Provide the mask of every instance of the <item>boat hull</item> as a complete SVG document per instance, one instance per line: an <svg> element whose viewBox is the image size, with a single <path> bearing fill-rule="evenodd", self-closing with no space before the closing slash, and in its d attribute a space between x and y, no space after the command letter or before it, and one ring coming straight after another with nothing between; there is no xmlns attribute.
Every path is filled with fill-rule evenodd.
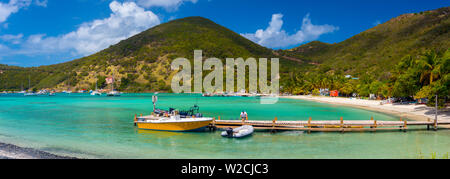
<svg viewBox="0 0 450 179"><path fill-rule="evenodd" d="M139 129L148 130L166 131L183 132L195 131L199 131L206 128L211 122L212 121L196 121L194 122L177 122L157 123L141 122L137 122L137 126Z"/></svg>

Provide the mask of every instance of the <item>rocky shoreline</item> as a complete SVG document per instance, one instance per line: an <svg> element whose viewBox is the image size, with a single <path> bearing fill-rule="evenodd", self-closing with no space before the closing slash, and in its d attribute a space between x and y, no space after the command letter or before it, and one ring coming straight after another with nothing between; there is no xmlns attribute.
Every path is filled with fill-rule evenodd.
<svg viewBox="0 0 450 179"><path fill-rule="evenodd" d="M42 151L30 148L26 148L20 147L15 145L2 143L0 141L0 159L77 159L79 158L65 156L61 156Z"/></svg>

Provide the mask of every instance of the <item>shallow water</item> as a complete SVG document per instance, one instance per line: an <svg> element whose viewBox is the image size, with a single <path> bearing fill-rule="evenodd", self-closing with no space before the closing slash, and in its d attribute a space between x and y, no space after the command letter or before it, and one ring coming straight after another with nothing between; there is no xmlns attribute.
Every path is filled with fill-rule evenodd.
<svg viewBox="0 0 450 179"><path fill-rule="evenodd" d="M432 152L437 153L437 157L441 157L450 151L450 130L441 130L437 132L422 130L404 132L348 133L319 133L305 134L301 132L255 133L252 137L244 139L232 139L222 138L218 132L190 133L177 133L137 130L133 125L134 114L148 114L152 111L151 94L127 94L120 97L94 97L82 94L57 94L57 96L45 97L22 96L16 95L0 96L0 141L26 147L30 147L56 154L87 158L419 158L423 157L430 158ZM205 116L221 116L221 119L238 119L240 111L247 110L250 120L273 120L275 116L280 120L306 120L311 117L315 120L339 120L340 116L347 120L366 120L373 116L377 120L399 120L394 116L360 109L293 99L281 99L278 103L271 105L260 104L258 99L241 97L203 97L196 95L159 94L158 108L168 108L187 109L197 103Z"/></svg>

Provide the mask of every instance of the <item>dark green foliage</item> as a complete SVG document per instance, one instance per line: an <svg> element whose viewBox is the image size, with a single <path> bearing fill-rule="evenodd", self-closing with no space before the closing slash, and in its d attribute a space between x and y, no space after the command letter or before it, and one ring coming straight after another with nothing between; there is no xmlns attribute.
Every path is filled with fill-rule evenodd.
<svg viewBox="0 0 450 179"><path fill-rule="evenodd" d="M421 89L425 95L431 91L442 93L448 92L449 80L448 71L440 70L440 74L436 76L436 71L412 68L408 66L426 51L432 49L438 53L442 53L449 48L450 11L447 7L418 14L406 14L379 25L340 43L331 44L315 41L290 50L281 50L273 51L254 43L234 32L207 19L200 17L189 17L162 24L134 36L93 55L61 64L28 68L0 65L3 74L0 74L0 89L13 90L20 90L22 86L27 90L28 84L28 76L31 76L31 87L40 89L45 88L52 88L62 84L84 88L80 84L87 84L92 88L95 84L85 79L97 78L99 88L106 88L105 76L120 76L121 80L117 84L120 90L133 92L152 91L170 91L170 62L176 58L183 57L192 60L194 50L202 49L204 58L215 57L222 59L229 57L280 58L280 72L282 91L300 94L308 94L318 88L330 88L330 90L339 90L346 96L356 93L367 97L370 93L382 96L415 96ZM344 75L352 75L360 80L347 79ZM441 69L447 69L449 65L445 60ZM432 85L426 78L434 75ZM405 55L410 55L410 60L401 60ZM138 80L140 75L144 77L145 81ZM423 89L427 85L430 89Z"/></svg>

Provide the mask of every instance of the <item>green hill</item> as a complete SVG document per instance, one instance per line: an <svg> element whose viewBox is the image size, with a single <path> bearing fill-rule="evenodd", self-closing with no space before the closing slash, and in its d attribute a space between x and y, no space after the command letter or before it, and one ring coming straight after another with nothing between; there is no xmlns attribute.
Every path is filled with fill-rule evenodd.
<svg viewBox="0 0 450 179"><path fill-rule="evenodd" d="M97 81L100 88L106 88L105 77L114 76L118 81L117 85L120 90L130 92L157 91L169 91L170 78L175 72L170 70L170 64L173 59L180 57L192 59L194 50L201 49L205 58L212 57L223 59L227 57L248 57L263 58L280 57L281 67L280 66L282 91L294 93L309 93L320 88L337 89L348 94L355 92L367 97L369 93L384 94L392 93L394 86L404 86L396 83L397 77L407 82L405 75L416 78L418 73L404 74L398 65L407 54L414 59L420 58L428 50L438 51L441 57L443 52L450 47L450 21L449 17L450 7L446 7L435 10L418 13L402 15L339 43L331 44L314 41L289 50L272 50L261 46L222 26L202 17L190 17L176 20L156 26L97 53L83 58L64 63L46 66L28 68L0 65L0 90L20 90L22 85L27 89L28 77L31 76L31 87L39 89L48 88L61 90L94 89ZM351 75L362 79L357 81L345 79L344 75ZM444 71L442 76L433 74L437 80L449 73ZM419 89L426 84L413 84Z"/></svg>
<svg viewBox="0 0 450 179"><path fill-rule="evenodd" d="M280 51L280 53L298 58L306 61L321 64L320 68L328 68L331 70L341 71L346 74L357 76L361 76L367 74L370 76L375 76L380 80L385 80L390 77L390 73L394 66L406 55L416 56L428 50L444 51L450 47L450 7L446 7L435 10L402 15L361 33L342 42L334 44L329 44L321 42L315 41L290 50Z"/></svg>
<svg viewBox="0 0 450 179"><path fill-rule="evenodd" d="M205 18L199 17L189 17L162 24L154 27L90 56L64 63L33 68L27 68L0 66L6 72L1 77L2 81L6 81L4 89L20 89L22 82L28 84L28 75L31 75L32 86L39 89L44 88L54 88L62 90L70 87L74 90L79 89L92 89L98 79L100 87L105 87L104 78L112 75L119 80L118 84L121 90L130 91L169 91L170 77L176 72L170 71L170 64L173 59L180 57L193 59L194 50L201 49L205 58L212 57L223 59L232 57L236 58L261 57L270 58L274 56L271 50L254 43L238 34ZM287 71L299 63L281 59L282 71Z"/></svg>

